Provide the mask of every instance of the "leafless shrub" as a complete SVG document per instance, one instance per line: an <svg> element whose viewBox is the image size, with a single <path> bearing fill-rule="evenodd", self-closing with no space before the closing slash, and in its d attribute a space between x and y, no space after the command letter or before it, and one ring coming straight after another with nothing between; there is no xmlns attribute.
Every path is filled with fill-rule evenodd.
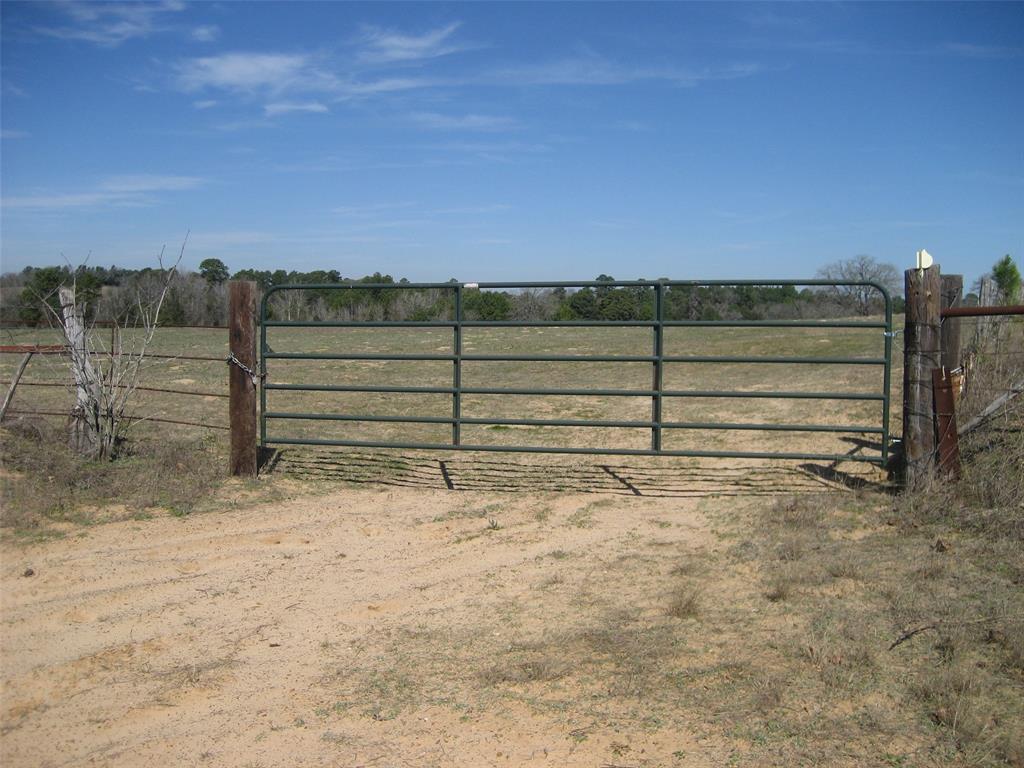
<svg viewBox="0 0 1024 768"><path fill-rule="evenodd" d="M72 410L70 445L75 451L91 459L114 459L120 453L131 422L125 412L138 386L143 365L157 329L161 311L185 248L184 243L177 259L172 267L164 268L162 250L159 259L159 282L151 296L137 295L134 311L115 324L109 341L92 326L85 325L86 306L77 299L75 284L58 287L59 311L53 308L46 297L40 297L52 320L60 330L68 350L68 364L77 398Z"/></svg>

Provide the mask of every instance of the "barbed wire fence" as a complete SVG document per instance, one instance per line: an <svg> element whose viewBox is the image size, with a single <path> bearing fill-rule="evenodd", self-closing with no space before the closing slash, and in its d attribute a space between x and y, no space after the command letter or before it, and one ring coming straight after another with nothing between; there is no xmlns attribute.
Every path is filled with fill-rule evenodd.
<svg viewBox="0 0 1024 768"><path fill-rule="evenodd" d="M180 351L148 352L142 368L145 383L134 388L149 395L138 399L135 412L126 415L131 423L151 422L216 431L227 431L227 377L222 374L226 356L198 354L190 347ZM4 370L4 402L3 419L70 418L76 384L69 378L66 360L70 354L65 345L51 343L45 330L6 325L0 333L0 370ZM202 388L187 387L196 379L188 378L172 379L173 369L183 364L199 367L195 377L203 381ZM210 325L186 325L182 326L161 326L160 331L226 332L226 327ZM215 418L210 407L195 409L195 398L203 398L205 402L224 402L222 421ZM212 345L207 340L197 344L204 350ZM13 374L9 379L6 373L13 368ZM171 338L170 334L163 334L163 339Z"/></svg>

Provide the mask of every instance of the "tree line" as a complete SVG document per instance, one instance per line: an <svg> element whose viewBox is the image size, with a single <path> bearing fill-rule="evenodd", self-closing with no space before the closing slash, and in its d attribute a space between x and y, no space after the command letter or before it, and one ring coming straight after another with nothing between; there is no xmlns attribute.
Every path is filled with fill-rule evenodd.
<svg viewBox="0 0 1024 768"><path fill-rule="evenodd" d="M445 288L405 288L409 281L378 273L357 278L344 277L338 270L299 271L242 269L232 273L220 259L205 259L196 271L178 270L170 284L161 315L162 325L227 325L227 280L253 280L263 291L277 285L314 284L321 288L273 292L267 303L270 318L297 321L422 321L455 319L455 291ZM57 310L57 289L73 283L91 321L133 324L138 306L163 287L168 273L159 268L52 267L32 267L0 277L0 319L6 324L44 325L49 315L45 303ZM741 320L806 319L879 314L884 308L879 291L857 287L772 285L669 286L663 290L663 318L670 320ZM612 276L601 274L595 287L509 290L463 289L463 318L469 320L652 320L656 313L653 285L615 286ZM822 267L817 276L831 280L872 280L885 286L894 297L894 310L902 311L901 276L895 267L863 255ZM1019 273L1009 256L997 262L994 272L1008 296L1019 291Z"/></svg>

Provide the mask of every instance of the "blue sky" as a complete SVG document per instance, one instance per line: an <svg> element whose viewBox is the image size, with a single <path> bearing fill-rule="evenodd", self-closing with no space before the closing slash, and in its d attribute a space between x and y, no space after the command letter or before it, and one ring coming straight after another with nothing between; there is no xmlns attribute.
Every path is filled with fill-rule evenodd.
<svg viewBox="0 0 1024 768"><path fill-rule="evenodd" d="M216 256L232 268L337 269L349 277L379 270L417 280L588 279L602 272L621 278L810 277L824 263L864 253L905 267L926 246L945 267L973 279L1003 254L1024 255L1024 4L475 4L183 3L2 3L2 269L90 258L93 265L151 266L162 244L175 250L190 229L185 266Z"/></svg>

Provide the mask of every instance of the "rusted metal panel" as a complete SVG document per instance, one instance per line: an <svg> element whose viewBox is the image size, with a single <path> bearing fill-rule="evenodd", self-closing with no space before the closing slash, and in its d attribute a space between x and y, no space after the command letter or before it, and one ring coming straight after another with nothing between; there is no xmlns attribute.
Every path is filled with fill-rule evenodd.
<svg viewBox="0 0 1024 768"><path fill-rule="evenodd" d="M932 375L937 446L939 471L948 476L959 479L961 467L955 409L955 382L949 370L943 367L934 369Z"/></svg>

